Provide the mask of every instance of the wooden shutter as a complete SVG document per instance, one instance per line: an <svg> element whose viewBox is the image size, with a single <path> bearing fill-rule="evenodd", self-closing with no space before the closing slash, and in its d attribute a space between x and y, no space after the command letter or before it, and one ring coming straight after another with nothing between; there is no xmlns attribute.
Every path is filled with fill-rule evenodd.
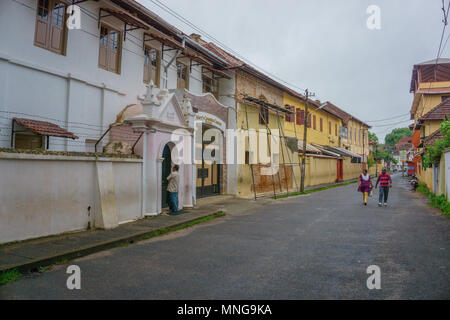
<svg viewBox="0 0 450 320"><path fill-rule="evenodd" d="M297 108L296 119L296 124L299 125L303 125L304 123L304 110L298 109Z"/></svg>
<svg viewBox="0 0 450 320"><path fill-rule="evenodd" d="M335 136L338 136L337 130L338 132L337 128L337 124L335 124Z"/></svg>
<svg viewBox="0 0 450 320"><path fill-rule="evenodd" d="M120 34L118 31L110 29L109 33L109 37L108 56L108 67L109 71L115 72L118 73L118 60L119 54L120 38Z"/></svg>
<svg viewBox="0 0 450 320"><path fill-rule="evenodd" d="M149 83L151 75L150 74L150 66L149 68L150 60L150 49L147 47L145 47L144 52L144 65L143 80L145 83Z"/></svg>
<svg viewBox="0 0 450 320"><path fill-rule="evenodd" d="M313 129L316 130L316 115L314 115L313 118Z"/></svg>
<svg viewBox="0 0 450 320"><path fill-rule="evenodd" d="M33 149L42 148L43 146L42 140L42 136L37 135L23 134L16 134L15 137L15 141L14 143L15 149Z"/></svg>
<svg viewBox="0 0 450 320"><path fill-rule="evenodd" d="M319 121L320 125L320 132L323 132L323 120L324 119L320 118L320 123Z"/></svg>
<svg viewBox="0 0 450 320"><path fill-rule="evenodd" d="M100 32L99 54L99 67L108 70L108 37L109 37L108 33L108 29L103 26L102 25Z"/></svg>
<svg viewBox="0 0 450 320"><path fill-rule="evenodd" d="M307 127L310 128L311 128L311 113L308 113L307 122Z"/></svg>
<svg viewBox="0 0 450 320"><path fill-rule="evenodd" d="M188 89L187 86L187 72L185 64L179 63L177 65L177 85L178 89Z"/></svg>
<svg viewBox="0 0 450 320"><path fill-rule="evenodd" d="M50 31L49 49L57 53L62 54L64 46L64 33L65 19L65 15L66 5L58 1L52 2L52 4Z"/></svg>
<svg viewBox="0 0 450 320"><path fill-rule="evenodd" d="M331 122L330 120L328 124L329 124L328 128L329 126L329 135L331 135L331 129L332 131L331 126Z"/></svg>
<svg viewBox="0 0 450 320"><path fill-rule="evenodd" d="M50 25L50 14L49 10L50 4L50 0L39 0L37 6L36 20L35 31L35 37L34 41L35 45L45 48L48 46L48 32Z"/></svg>
<svg viewBox="0 0 450 320"><path fill-rule="evenodd" d="M287 109L292 112L294 112L294 113L292 113L286 114L286 121L289 122L294 122L295 120L295 108L294 106L288 106L290 105L286 106L286 110Z"/></svg>

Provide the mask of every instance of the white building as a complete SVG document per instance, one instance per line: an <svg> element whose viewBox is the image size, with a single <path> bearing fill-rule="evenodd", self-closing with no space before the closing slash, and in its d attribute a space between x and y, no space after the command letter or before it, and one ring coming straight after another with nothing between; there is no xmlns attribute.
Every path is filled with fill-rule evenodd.
<svg viewBox="0 0 450 320"><path fill-rule="evenodd" d="M225 70L227 66L226 62L191 39L134 0L78 0L74 2L80 10L80 29L68 29L65 22L70 18L66 11L72 1L60 0L1 0L0 5L0 110L0 148L38 148L53 151L70 151L89 152L102 151L104 147L118 140L124 142L138 153L143 151L141 136L131 131L114 135L108 129L130 105L141 105L148 85L152 81L159 89L178 90L174 97L181 106L184 92L200 104L192 104L193 110L200 113L195 116L196 121L203 124L196 127L195 135L201 134L207 126L219 128L225 137L225 128L236 128L235 103L233 97L235 93L234 73ZM236 194L237 167L216 166L216 179L211 174L214 169L203 164L192 170L190 185L198 189L200 183L221 186L208 194L224 193ZM149 166L146 176L158 176L158 193L164 193L164 174ZM214 121L218 105L226 110L227 117ZM158 204L146 213L156 214L162 211ZM197 194L193 191L192 198L183 204L194 205ZM153 160L163 158L162 150L158 155L152 154ZM197 152L203 152L203 144Z"/></svg>

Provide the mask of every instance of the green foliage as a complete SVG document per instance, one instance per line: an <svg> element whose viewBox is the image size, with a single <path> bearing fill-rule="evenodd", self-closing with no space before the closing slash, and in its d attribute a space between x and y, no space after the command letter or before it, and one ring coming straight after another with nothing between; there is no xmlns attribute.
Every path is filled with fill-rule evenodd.
<svg viewBox="0 0 450 320"><path fill-rule="evenodd" d="M440 131L443 136L443 138L435 141L433 144L425 148L423 159L423 167L428 168L432 167L432 164L439 163L442 153L446 148L450 147L450 121L443 121L441 125Z"/></svg>
<svg viewBox="0 0 450 320"><path fill-rule="evenodd" d="M412 133L410 129L408 128L397 128L393 130L392 131L392 132L385 136L385 143L391 147L393 147L401 138L408 137L412 136Z"/></svg>
<svg viewBox="0 0 450 320"><path fill-rule="evenodd" d="M377 145L379 141L377 136L376 135L376 134L369 132L368 133L369 139L377 143Z"/></svg>
<svg viewBox="0 0 450 320"><path fill-rule="evenodd" d="M450 202L446 200L448 199L443 195L438 196L429 190L425 184L420 183L417 189L420 192L427 196L430 200L429 205L440 209L446 217L450 217Z"/></svg>
<svg viewBox="0 0 450 320"><path fill-rule="evenodd" d="M382 159L386 162L397 164L397 160L394 158L389 150L376 150L373 155L375 159Z"/></svg>
<svg viewBox="0 0 450 320"><path fill-rule="evenodd" d="M374 157L369 157L367 160L367 164L368 168L370 168L374 166L376 162L375 161L373 158Z"/></svg>
<svg viewBox="0 0 450 320"><path fill-rule="evenodd" d="M20 277L20 272L16 270L11 270L9 271L1 272L0 275L0 286L12 281L14 281Z"/></svg>

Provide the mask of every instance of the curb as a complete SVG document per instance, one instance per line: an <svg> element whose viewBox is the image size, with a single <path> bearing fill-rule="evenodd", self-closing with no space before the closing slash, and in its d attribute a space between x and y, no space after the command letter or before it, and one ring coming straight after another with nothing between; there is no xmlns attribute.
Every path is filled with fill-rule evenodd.
<svg viewBox="0 0 450 320"><path fill-rule="evenodd" d="M52 265L61 260L65 259L70 260L91 254L116 247L121 244L132 244L139 241L144 237L153 233L162 231L166 229L175 228L182 225L194 222L207 217L212 217L212 219L218 218L226 215L222 212L217 212L210 214L206 214L192 219L169 225L155 229L138 232L125 236L111 240L108 240L91 245L86 246L42 258L37 258L21 264L10 265L6 267L0 268L0 273L15 270L17 270L22 273L35 270L40 267L48 266ZM171 232L171 230L163 233Z"/></svg>

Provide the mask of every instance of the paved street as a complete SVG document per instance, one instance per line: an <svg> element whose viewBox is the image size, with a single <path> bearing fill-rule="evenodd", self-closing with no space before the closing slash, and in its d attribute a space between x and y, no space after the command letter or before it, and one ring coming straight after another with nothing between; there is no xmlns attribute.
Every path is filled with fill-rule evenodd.
<svg viewBox="0 0 450 320"><path fill-rule="evenodd" d="M370 199L367 208L363 206L360 194L356 192L356 184L292 198L276 200L262 200L247 211L233 212L233 208L227 209L227 216L208 223L128 246L106 251L69 262L81 267L81 290L67 290L66 285L66 265L58 266L47 272L29 275L0 288L0 299L52 299L56 298L69 299L316 299L450 299L450 220L440 215L438 210L427 205L423 196L409 192L406 180L396 175L388 208L377 208L377 193ZM381 290L368 290L366 286L368 265L378 265L381 270Z"/></svg>

